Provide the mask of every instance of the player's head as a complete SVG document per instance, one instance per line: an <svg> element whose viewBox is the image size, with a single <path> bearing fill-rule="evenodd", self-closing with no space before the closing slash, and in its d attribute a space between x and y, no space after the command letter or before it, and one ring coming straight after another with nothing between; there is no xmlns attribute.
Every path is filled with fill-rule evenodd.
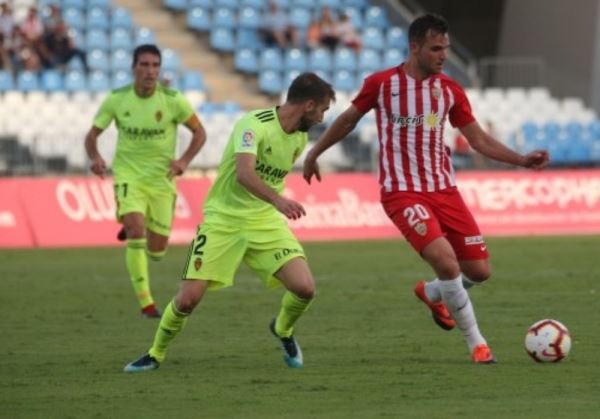
<svg viewBox="0 0 600 419"><path fill-rule="evenodd" d="M426 14L416 19L410 24L408 34L410 50L410 59L415 60L417 65L424 74L437 74L442 72L444 64L448 56L448 50L450 45L448 34L448 24L444 18L438 15L432 14Z"/></svg>
<svg viewBox="0 0 600 419"><path fill-rule="evenodd" d="M312 126L322 122L324 114L329 108L331 101L335 101L335 92L330 84L312 72L305 72L296 77L292 82L287 93L287 103L300 106L303 112L300 121L299 130L305 132L309 130Z"/></svg>
<svg viewBox="0 0 600 419"><path fill-rule="evenodd" d="M161 52L155 45L149 44L144 44L135 48L133 55L132 68L136 87L145 90L153 90L159 78L161 62Z"/></svg>

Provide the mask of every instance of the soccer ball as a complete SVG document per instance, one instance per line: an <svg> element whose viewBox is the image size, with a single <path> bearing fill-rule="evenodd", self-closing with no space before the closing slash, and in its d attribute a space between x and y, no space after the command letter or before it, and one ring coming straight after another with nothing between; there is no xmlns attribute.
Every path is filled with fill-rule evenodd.
<svg viewBox="0 0 600 419"><path fill-rule="evenodd" d="M537 362L559 362L567 356L571 347L571 338L568 330L563 324L556 320L550 319L544 319L533 324L528 330L525 340L525 347L528 354Z"/></svg>

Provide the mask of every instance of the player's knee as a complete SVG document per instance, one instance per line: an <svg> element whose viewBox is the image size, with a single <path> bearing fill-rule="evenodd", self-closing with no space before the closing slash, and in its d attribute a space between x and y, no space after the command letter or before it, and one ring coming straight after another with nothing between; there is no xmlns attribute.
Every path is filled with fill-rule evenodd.
<svg viewBox="0 0 600 419"><path fill-rule="evenodd" d="M491 275L491 270L488 268L481 268L476 271L471 273L468 277L470 280L476 283L481 283L489 279Z"/></svg>
<svg viewBox="0 0 600 419"><path fill-rule="evenodd" d="M179 312L188 314L192 312L195 308L201 299L201 295L197 295L193 293L184 293L186 294L181 294L176 297L175 303L176 307Z"/></svg>
<svg viewBox="0 0 600 419"><path fill-rule="evenodd" d="M159 261L163 259L167 252L165 248L165 250L157 251L149 250L149 248L146 252L149 258L154 261Z"/></svg>
<svg viewBox="0 0 600 419"><path fill-rule="evenodd" d="M316 288L314 282L308 282L308 281L297 287L292 292L298 297L305 300L309 300L314 298L316 292Z"/></svg>
<svg viewBox="0 0 600 419"><path fill-rule="evenodd" d="M458 277L460 273L460 266L458 262L455 258L445 258L433 266L435 271L439 278L445 278L450 279Z"/></svg>

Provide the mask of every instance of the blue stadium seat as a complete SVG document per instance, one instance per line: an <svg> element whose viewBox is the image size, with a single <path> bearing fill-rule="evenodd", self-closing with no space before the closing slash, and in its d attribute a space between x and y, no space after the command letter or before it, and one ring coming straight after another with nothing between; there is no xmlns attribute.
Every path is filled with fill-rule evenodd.
<svg viewBox="0 0 600 419"><path fill-rule="evenodd" d="M88 65L91 70L95 70L107 72L110 70L110 64L108 55L105 51L98 49L90 50L87 55L87 59Z"/></svg>
<svg viewBox="0 0 600 419"><path fill-rule="evenodd" d="M388 28L386 35L386 48L398 48L402 50L402 51L406 53L408 46L408 40L407 35L405 30L396 26Z"/></svg>
<svg viewBox="0 0 600 419"><path fill-rule="evenodd" d="M254 74L258 72L259 67L258 63L258 59L254 49L248 48L239 48L235 50L234 59L234 66L236 70L241 71L245 73L249 73Z"/></svg>
<svg viewBox="0 0 600 419"><path fill-rule="evenodd" d="M80 10L84 10L86 7L86 0L62 0L60 7L64 9L69 8L75 8Z"/></svg>
<svg viewBox="0 0 600 419"><path fill-rule="evenodd" d="M335 12L339 9L341 9L343 5L341 0L318 0L318 5L317 9L322 9L320 8L326 7L330 8L333 12Z"/></svg>
<svg viewBox="0 0 600 419"><path fill-rule="evenodd" d="M249 29L245 29L241 28L236 31L235 42L235 49L246 48L250 48L256 50L263 48L264 46L262 39L259 36L256 30Z"/></svg>
<svg viewBox="0 0 600 419"><path fill-rule="evenodd" d="M116 89L132 83L132 76L130 71L119 71L114 73L113 74L111 80L111 87L112 89Z"/></svg>
<svg viewBox="0 0 600 419"><path fill-rule="evenodd" d="M291 8L293 0L274 0L278 6L280 10L287 10Z"/></svg>
<svg viewBox="0 0 600 419"><path fill-rule="evenodd" d="M294 79L301 74L301 72L297 70L289 70L284 73L283 83L283 87L282 91L287 91L287 90L291 84Z"/></svg>
<svg viewBox="0 0 600 419"><path fill-rule="evenodd" d="M279 72L283 70L283 59L281 51L277 48L266 48L261 51L259 61L259 65L260 69L265 70L270 70L274 71Z"/></svg>
<svg viewBox="0 0 600 419"><path fill-rule="evenodd" d="M600 139L595 139L597 140L592 141L590 145L589 156L591 161L598 163L600 162Z"/></svg>
<svg viewBox="0 0 600 419"><path fill-rule="evenodd" d="M385 29L388 25L387 17L384 9L378 6L370 6L365 13L364 18L364 23L366 27L376 27L380 29Z"/></svg>
<svg viewBox="0 0 600 419"><path fill-rule="evenodd" d="M326 48L321 47L313 49L309 52L308 63L310 69L314 71L320 71L318 70L329 72L332 68L332 56L330 51Z"/></svg>
<svg viewBox="0 0 600 419"><path fill-rule="evenodd" d="M362 36L362 44L364 48L381 50L385 48L385 39L382 31L375 27L369 27L363 31Z"/></svg>
<svg viewBox="0 0 600 419"><path fill-rule="evenodd" d="M97 8L88 9L85 22L88 30L93 29L100 29L106 31L108 30L110 25L110 21L106 10L101 8L95 7Z"/></svg>
<svg viewBox="0 0 600 419"><path fill-rule="evenodd" d="M188 6L188 1L186 0L163 0L163 6L172 10L181 12L187 10Z"/></svg>
<svg viewBox="0 0 600 419"><path fill-rule="evenodd" d="M261 24L262 18L258 9L251 7L245 7L240 10L238 18L238 24L240 28L257 29Z"/></svg>
<svg viewBox="0 0 600 419"><path fill-rule="evenodd" d="M211 18L209 12L202 8L197 7L190 10L187 14L186 20L187 22L187 27L194 30L205 32L209 31L211 28Z"/></svg>
<svg viewBox="0 0 600 419"><path fill-rule="evenodd" d="M569 139L571 141L583 138L584 130L583 124L580 124L582 123L575 121L573 121L568 123L564 126L564 130L566 135Z"/></svg>
<svg viewBox="0 0 600 419"><path fill-rule="evenodd" d="M582 140L569 143L566 149L566 157L569 162L578 163L586 163L590 161L590 144Z"/></svg>
<svg viewBox="0 0 600 419"><path fill-rule="evenodd" d="M203 78L202 73L195 71L188 71L190 70L184 72L181 81L181 86L182 90L186 91L191 90L201 91L205 91L206 89Z"/></svg>
<svg viewBox="0 0 600 419"><path fill-rule="evenodd" d="M306 30L310 24L312 19L311 12L306 8L299 7L295 7L290 10L289 15L290 24L301 30Z"/></svg>
<svg viewBox="0 0 600 419"><path fill-rule="evenodd" d="M110 7L110 0L87 0L87 5L88 9L92 8L109 9Z"/></svg>
<svg viewBox="0 0 600 419"><path fill-rule="evenodd" d="M265 10L265 2L262 0L242 0L241 3L241 7L249 7L253 8L259 12L261 12L264 8Z"/></svg>
<svg viewBox="0 0 600 419"><path fill-rule="evenodd" d="M150 29L145 27L141 27L136 31L134 43L136 46L144 44L156 44L156 37L154 32Z"/></svg>
<svg viewBox="0 0 600 419"><path fill-rule="evenodd" d="M189 0L188 6L188 10L198 7L208 11L212 10L214 7L214 1L212 0Z"/></svg>
<svg viewBox="0 0 600 419"><path fill-rule="evenodd" d="M36 73L32 71L22 71L17 74L16 87L18 88L16 89L24 92L28 92L36 90L39 90L39 81Z"/></svg>
<svg viewBox="0 0 600 419"><path fill-rule="evenodd" d="M348 92L354 91L356 88L356 83L355 79L353 75L350 71L343 70L335 72L332 83L335 89L338 90Z"/></svg>
<svg viewBox="0 0 600 419"><path fill-rule="evenodd" d="M398 65L404 61L405 57L401 50L395 48L391 48L386 50L384 54L384 58L383 62L384 68L393 67Z"/></svg>
<svg viewBox="0 0 600 419"><path fill-rule="evenodd" d="M335 70L340 70L355 71L357 67L357 62L356 53L352 49L343 47L337 49L334 53L333 61L333 65Z"/></svg>
<svg viewBox="0 0 600 419"><path fill-rule="evenodd" d="M344 0L344 6L349 7L356 7L356 8L364 10L368 6L369 2L369 0Z"/></svg>
<svg viewBox="0 0 600 419"><path fill-rule="evenodd" d="M212 21L212 28L221 28L234 29L236 26L236 18L235 13L232 9L226 8L218 8L213 12Z"/></svg>
<svg viewBox="0 0 600 419"><path fill-rule="evenodd" d="M235 48L235 39L232 30L227 28L215 28L211 30L209 42L211 47L216 50L222 52L233 52Z"/></svg>
<svg viewBox="0 0 600 419"><path fill-rule="evenodd" d="M331 83L333 79L331 72L327 71L319 70L317 70L313 72L322 79L328 82L329 83Z"/></svg>
<svg viewBox="0 0 600 419"><path fill-rule="evenodd" d="M561 132L561 128L559 124L555 122L551 121L550 122L546 122L542 127L543 134L546 140L549 141L556 140L558 139Z"/></svg>
<svg viewBox="0 0 600 419"><path fill-rule="evenodd" d="M162 60L161 67L163 71L169 71L178 72L181 68L181 64L179 55L172 49L166 48L162 50Z"/></svg>
<svg viewBox="0 0 600 419"><path fill-rule="evenodd" d="M241 105L239 103L232 101L226 101L220 104L221 111L231 117L234 117L242 111Z"/></svg>
<svg viewBox="0 0 600 419"><path fill-rule="evenodd" d="M65 22L69 27L80 31L85 29L85 22L84 15L81 10L74 8L63 9L62 15Z"/></svg>
<svg viewBox="0 0 600 419"><path fill-rule="evenodd" d="M90 29L87 33L85 39L85 49L90 50L97 49L106 50L110 49L109 39L107 35L106 31L98 29Z"/></svg>
<svg viewBox="0 0 600 419"><path fill-rule="evenodd" d="M589 123L586 128L589 135L593 140L600 140L600 120L596 120Z"/></svg>
<svg viewBox="0 0 600 419"><path fill-rule="evenodd" d="M161 76L162 83L167 86L174 89L181 90L181 81L179 77L177 72L173 71L162 71Z"/></svg>
<svg viewBox="0 0 600 419"><path fill-rule="evenodd" d="M235 13L236 9L238 8L239 4L238 0L214 0L214 8L226 8L231 10Z"/></svg>
<svg viewBox="0 0 600 419"><path fill-rule="evenodd" d="M288 6L294 9L297 8L302 8L308 10L316 9L318 4L316 1L312 0L291 0L291 4L292 5Z"/></svg>
<svg viewBox="0 0 600 419"><path fill-rule="evenodd" d="M381 55L378 50L370 49L363 49L359 55L358 68L360 71L371 72L379 70L383 68L382 63Z"/></svg>
<svg viewBox="0 0 600 419"><path fill-rule="evenodd" d="M307 60L304 51L298 48L293 48L285 51L284 62L284 69L287 71L295 70L296 71L305 71L307 67Z"/></svg>
<svg viewBox="0 0 600 419"><path fill-rule="evenodd" d="M14 83L12 75L9 71L0 69L0 92L4 92L15 89L14 88Z"/></svg>
<svg viewBox="0 0 600 419"><path fill-rule="evenodd" d="M111 18L110 24L112 29L121 28L128 30L130 30L133 28L133 24L131 12L124 8L119 7L112 9Z"/></svg>
<svg viewBox="0 0 600 419"><path fill-rule="evenodd" d="M61 72L53 69L44 70L41 75L41 86L43 90L47 92L51 92L62 91L64 87L63 84L63 78Z"/></svg>
<svg viewBox="0 0 600 419"><path fill-rule="evenodd" d="M85 69L83 63L80 58L81 57L72 57L74 58L70 59L66 65L66 71L71 71L75 70L78 71L84 71Z"/></svg>
<svg viewBox="0 0 600 419"><path fill-rule="evenodd" d="M74 70L72 71L68 71L65 76L64 81L64 87L65 91L70 92L83 91L87 90L87 83L86 78L84 73L79 71Z"/></svg>
<svg viewBox="0 0 600 419"><path fill-rule="evenodd" d="M343 10L349 18L354 28L362 28L363 26L363 15L360 9L359 9L355 7L347 7Z"/></svg>
<svg viewBox="0 0 600 419"><path fill-rule="evenodd" d="M112 72L125 71L129 71L131 67L132 63L132 55L129 50L123 49L116 49L111 52L110 58L110 71Z"/></svg>
<svg viewBox="0 0 600 419"><path fill-rule="evenodd" d="M539 130L538 125L532 122L525 122L521 127L525 141L532 142L530 141L535 141L539 134Z"/></svg>
<svg viewBox="0 0 600 419"><path fill-rule="evenodd" d="M111 89L111 82L107 74L103 72L98 71L94 71L89 74L88 79L88 90L92 92L103 92L107 91Z"/></svg>
<svg viewBox="0 0 600 419"><path fill-rule="evenodd" d="M280 72L268 70L260 72L258 80L258 84L260 91L264 92L271 95L278 95L283 89L283 81Z"/></svg>
<svg viewBox="0 0 600 419"><path fill-rule="evenodd" d="M111 31L110 37L110 43L111 49L122 49L129 50L133 49L133 42L130 31L122 28L116 28Z"/></svg>

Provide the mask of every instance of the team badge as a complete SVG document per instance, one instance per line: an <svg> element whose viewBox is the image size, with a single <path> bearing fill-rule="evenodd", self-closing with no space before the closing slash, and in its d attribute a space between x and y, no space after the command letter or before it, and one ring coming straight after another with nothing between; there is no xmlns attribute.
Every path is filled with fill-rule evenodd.
<svg viewBox="0 0 600 419"><path fill-rule="evenodd" d="M421 223L417 223L414 228L417 233L422 236L425 236L427 233L427 225L423 222L419 222Z"/></svg>
<svg viewBox="0 0 600 419"><path fill-rule="evenodd" d="M272 150L271 146L268 146L265 151L265 154L268 155L272 155Z"/></svg>
<svg viewBox="0 0 600 419"><path fill-rule="evenodd" d="M159 122L161 121L162 117L163 116L161 111L160 110L156 112L155 117L156 121Z"/></svg>
<svg viewBox="0 0 600 419"><path fill-rule="evenodd" d="M202 259L198 257L199 258L196 258L194 262L194 266L197 272L200 269L203 263Z"/></svg>
<svg viewBox="0 0 600 419"><path fill-rule="evenodd" d="M441 89L437 87L434 87L432 91L432 95L433 95L435 99L439 99L441 95Z"/></svg>
<svg viewBox="0 0 600 419"><path fill-rule="evenodd" d="M241 146L244 148L249 148L253 147L254 143L254 139L255 133L251 130L245 130L242 135L242 142Z"/></svg>
<svg viewBox="0 0 600 419"><path fill-rule="evenodd" d="M439 120L437 115L433 112L428 115L427 115L425 119L427 127L431 129L435 129L438 128L439 124Z"/></svg>

